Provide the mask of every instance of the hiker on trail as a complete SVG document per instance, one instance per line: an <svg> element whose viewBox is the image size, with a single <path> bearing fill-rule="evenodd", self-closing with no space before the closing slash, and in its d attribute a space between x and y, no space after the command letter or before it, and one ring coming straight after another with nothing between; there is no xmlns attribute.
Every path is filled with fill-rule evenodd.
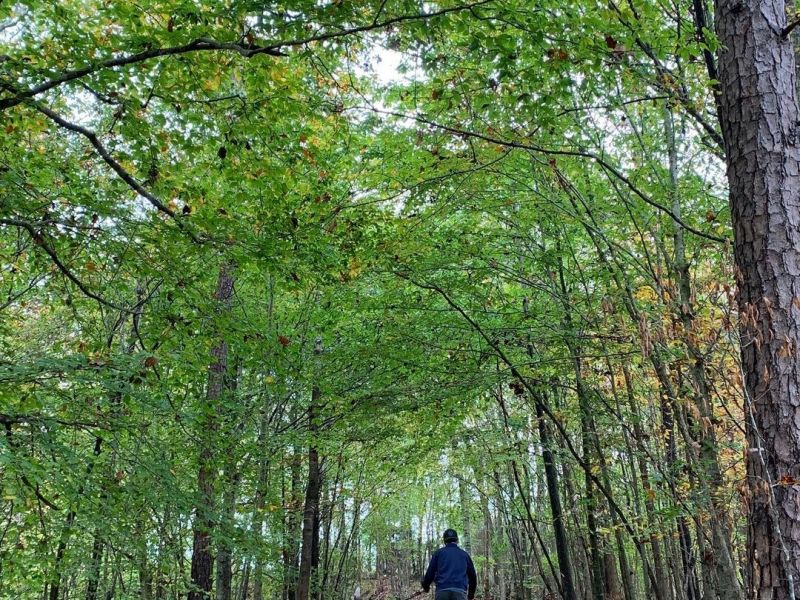
<svg viewBox="0 0 800 600"><path fill-rule="evenodd" d="M436 551L432 556L426 573L422 581L423 591L428 592L431 584L435 582L436 586L435 600L470 600L474 598L477 585L477 577L475 568L469 554L458 546L458 536L455 530L447 529L443 535L444 546Z"/></svg>

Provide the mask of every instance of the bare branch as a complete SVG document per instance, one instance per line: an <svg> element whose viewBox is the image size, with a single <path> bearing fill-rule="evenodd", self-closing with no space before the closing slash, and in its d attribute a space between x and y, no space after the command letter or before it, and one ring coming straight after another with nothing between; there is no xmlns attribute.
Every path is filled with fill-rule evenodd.
<svg viewBox="0 0 800 600"><path fill-rule="evenodd" d="M793 21L788 25L781 31L781 37L786 40L792 32L800 23L800 18Z"/></svg>

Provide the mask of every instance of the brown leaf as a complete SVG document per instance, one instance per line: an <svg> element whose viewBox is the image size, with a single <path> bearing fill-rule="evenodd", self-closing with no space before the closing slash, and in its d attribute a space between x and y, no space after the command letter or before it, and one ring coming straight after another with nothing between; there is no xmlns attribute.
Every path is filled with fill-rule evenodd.
<svg viewBox="0 0 800 600"><path fill-rule="evenodd" d="M564 61L568 59L569 55L564 49L560 48L548 48L546 52L547 57L552 60L559 61Z"/></svg>

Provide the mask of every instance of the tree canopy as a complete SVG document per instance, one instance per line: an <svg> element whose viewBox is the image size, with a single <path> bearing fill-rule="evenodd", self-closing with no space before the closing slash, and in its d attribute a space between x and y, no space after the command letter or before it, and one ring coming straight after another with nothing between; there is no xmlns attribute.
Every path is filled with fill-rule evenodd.
<svg viewBox="0 0 800 600"><path fill-rule="evenodd" d="M792 7L747 1L541 0L291 0L269 3L248 0L17 0L0 4L0 524L0 598L28 600L170 599L265 600L405 599L413 594L445 527L454 527L477 565L479 598L593 600L795 600L800 570L800 436L798 360L798 161Z"/></svg>

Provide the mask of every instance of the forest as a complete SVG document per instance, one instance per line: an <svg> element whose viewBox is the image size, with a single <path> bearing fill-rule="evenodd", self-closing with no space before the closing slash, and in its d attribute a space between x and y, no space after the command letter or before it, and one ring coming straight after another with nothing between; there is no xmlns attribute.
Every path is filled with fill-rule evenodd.
<svg viewBox="0 0 800 600"><path fill-rule="evenodd" d="M479 600L798 600L800 593L800 208L799 11L783 0L0 0L0 600L433 600L420 582L448 527L475 564Z"/></svg>

